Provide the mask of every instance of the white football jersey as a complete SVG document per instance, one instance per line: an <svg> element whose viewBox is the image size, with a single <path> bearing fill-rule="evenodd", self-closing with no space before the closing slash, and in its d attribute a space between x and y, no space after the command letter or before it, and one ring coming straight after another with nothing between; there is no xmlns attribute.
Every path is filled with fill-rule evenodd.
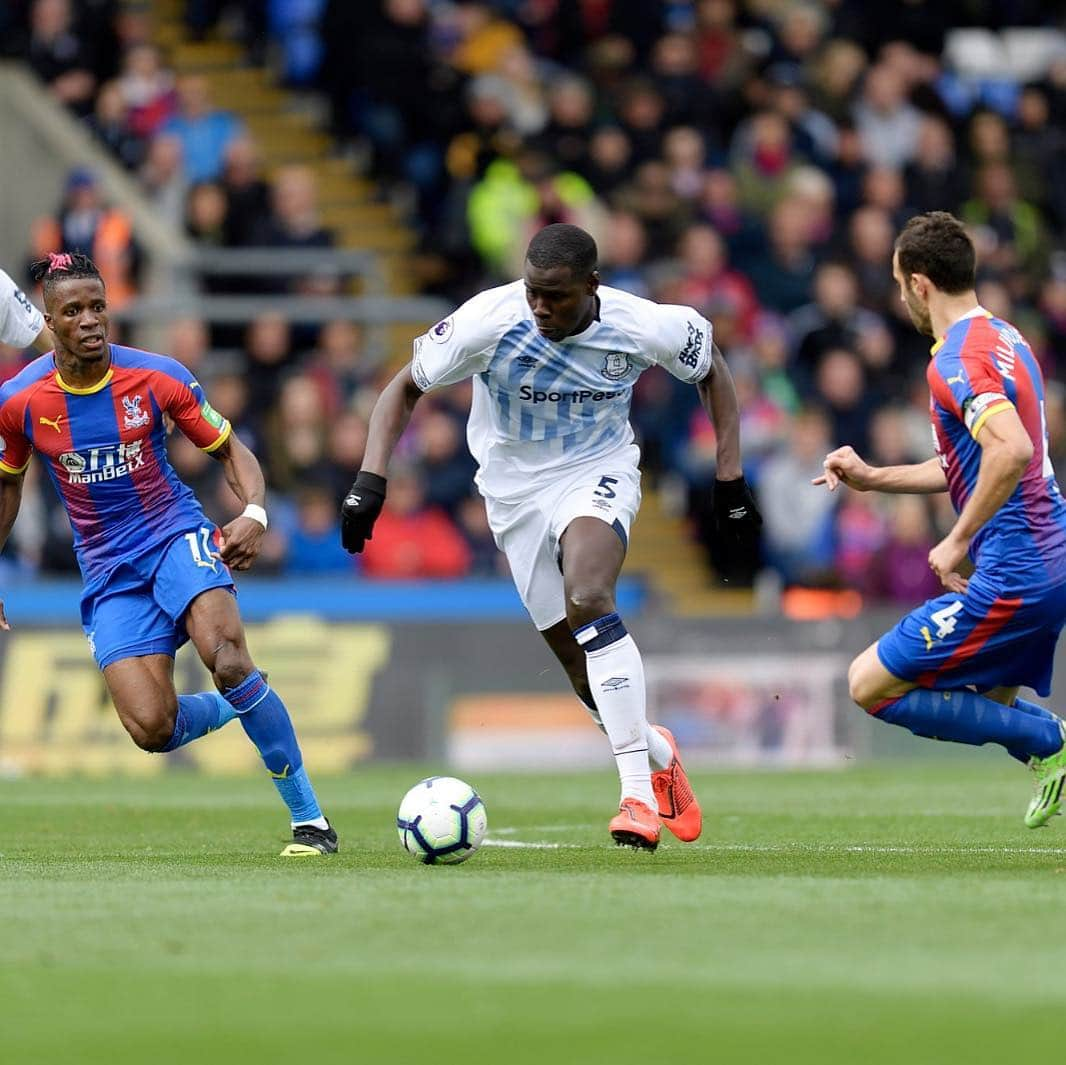
<svg viewBox="0 0 1066 1065"><path fill-rule="evenodd" d="M0 342L20 348L30 346L44 327L43 315L19 288L8 274L0 269Z"/></svg>
<svg viewBox="0 0 1066 1065"><path fill-rule="evenodd" d="M599 288L599 316L584 331L555 342L540 336L525 296L525 282L521 280L478 294L414 342L412 377L424 393L473 377L473 400L467 428L469 448L478 465L477 483L485 495L502 500L519 499L540 484L553 481L561 470L612 456L634 443L629 414L633 385L643 370L658 364L683 381L694 383L706 377L711 368L711 324L689 307L658 304L605 285Z"/></svg>

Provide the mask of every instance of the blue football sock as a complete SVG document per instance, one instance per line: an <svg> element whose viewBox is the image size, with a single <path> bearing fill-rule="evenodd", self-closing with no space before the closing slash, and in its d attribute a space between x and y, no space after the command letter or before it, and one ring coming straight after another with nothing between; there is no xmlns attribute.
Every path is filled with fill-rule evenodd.
<svg viewBox="0 0 1066 1065"><path fill-rule="evenodd" d="M178 696L178 706L173 734L163 751L171 751L220 728L234 718L235 712L232 706L218 692L204 692L195 694Z"/></svg>
<svg viewBox="0 0 1066 1065"><path fill-rule="evenodd" d="M1020 698L1015 698L1014 703L1014 707L1026 713L1042 718L1057 722L1059 720L1058 716L1051 711L1043 707L1036 704Z"/></svg>
<svg viewBox="0 0 1066 1065"><path fill-rule="evenodd" d="M254 671L238 686L225 692L225 697L235 710L246 733L258 749L279 793L289 809L293 824L307 823L322 818L322 813L302 763L302 756L288 712L279 696L271 689L259 671Z"/></svg>
<svg viewBox="0 0 1066 1065"><path fill-rule="evenodd" d="M918 736L974 745L997 743L1019 760L1027 761L1030 756L1046 757L1063 747L1063 736L1056 718L1049 718L996 702L969 689L945 691L917 688L884 705L873 715L882 720L905 727Z"/></svg>

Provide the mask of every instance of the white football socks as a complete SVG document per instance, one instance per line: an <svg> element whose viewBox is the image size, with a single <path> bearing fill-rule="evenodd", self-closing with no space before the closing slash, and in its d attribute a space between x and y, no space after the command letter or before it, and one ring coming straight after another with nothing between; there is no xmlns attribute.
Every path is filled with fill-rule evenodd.
<svg viewBox="0 0 1066 1065"><path fill-rule="evenodd" d="M611 743L621 783L621 798L633 797L647 803L654 811L657 807L651 785L649 757L649 727L646 720L644 671L639 649L618 621L618 627L624 634L621 638L586 653L589 683L604 728ZM594 626L587 626L578 632L583 635Z"/></svg>
<svg viewBox="0 0 1066 1065"><path fill-rule="evenodd" d="M667 740L650 724L646 724L645 731L648 747L649 762L652 772L667 769L673 760L673 752ZM601 732L606 732L598 710L587 705L582 698L578 698L582 707L589 715Z"/></svg>

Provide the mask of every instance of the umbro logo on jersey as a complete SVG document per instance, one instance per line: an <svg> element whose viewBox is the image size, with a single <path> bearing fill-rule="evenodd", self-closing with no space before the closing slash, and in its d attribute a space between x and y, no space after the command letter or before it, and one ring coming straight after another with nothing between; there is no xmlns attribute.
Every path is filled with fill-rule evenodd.
<svg viewBox="0 0 1066 1065"><path fill-rule="evenodd" d="M60 424L64 418L64 414L60 414L53 420L40 415L39 420L39 424L52 427L57 433L61 432Z"/></svg>
<svg viewBox="0 0 1066 1065"><path fill-rule="evenodd" d="M517 357L516 362L523 367L531 368L537 366L539 361L535 356L529 355L521 355Z"/></svg>
<svg viewBox="0 0 1066 1065"><path fill-rule="evenodd" d="M358 506L362 500L361 496L353 493L347 496L344 501L344 505L351 506Z"/></svg>

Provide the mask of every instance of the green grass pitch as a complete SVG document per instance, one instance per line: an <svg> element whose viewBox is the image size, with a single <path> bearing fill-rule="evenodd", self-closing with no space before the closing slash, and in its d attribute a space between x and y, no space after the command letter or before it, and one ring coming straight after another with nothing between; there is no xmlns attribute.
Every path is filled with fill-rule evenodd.
<svg viewBox="0 0 1066 1065"><path fill-rule="evenodd" d="M285 822L269 782L177 776L160 781L0 781L0 1060L16 1065L412 1062L527 1065L669 1062L892 1063L1001 1063L1062 1053L1062 918L1066 888L1066 822L1032 833L1020 823L1029 785L1022 768L977 755L966 761L866 765L837 773L728 773L695 778L705 811L704 836L690 847L667 837L656 855L617 850L605 836L615 785L612 775L470 775L487 803L492 844L458 868L421 867L400 849L393 823L398 799L420 776L418 768L376 767L320 782L319 792L341 833L343 852L334 859L289 863L276 857Z"/></svg>

